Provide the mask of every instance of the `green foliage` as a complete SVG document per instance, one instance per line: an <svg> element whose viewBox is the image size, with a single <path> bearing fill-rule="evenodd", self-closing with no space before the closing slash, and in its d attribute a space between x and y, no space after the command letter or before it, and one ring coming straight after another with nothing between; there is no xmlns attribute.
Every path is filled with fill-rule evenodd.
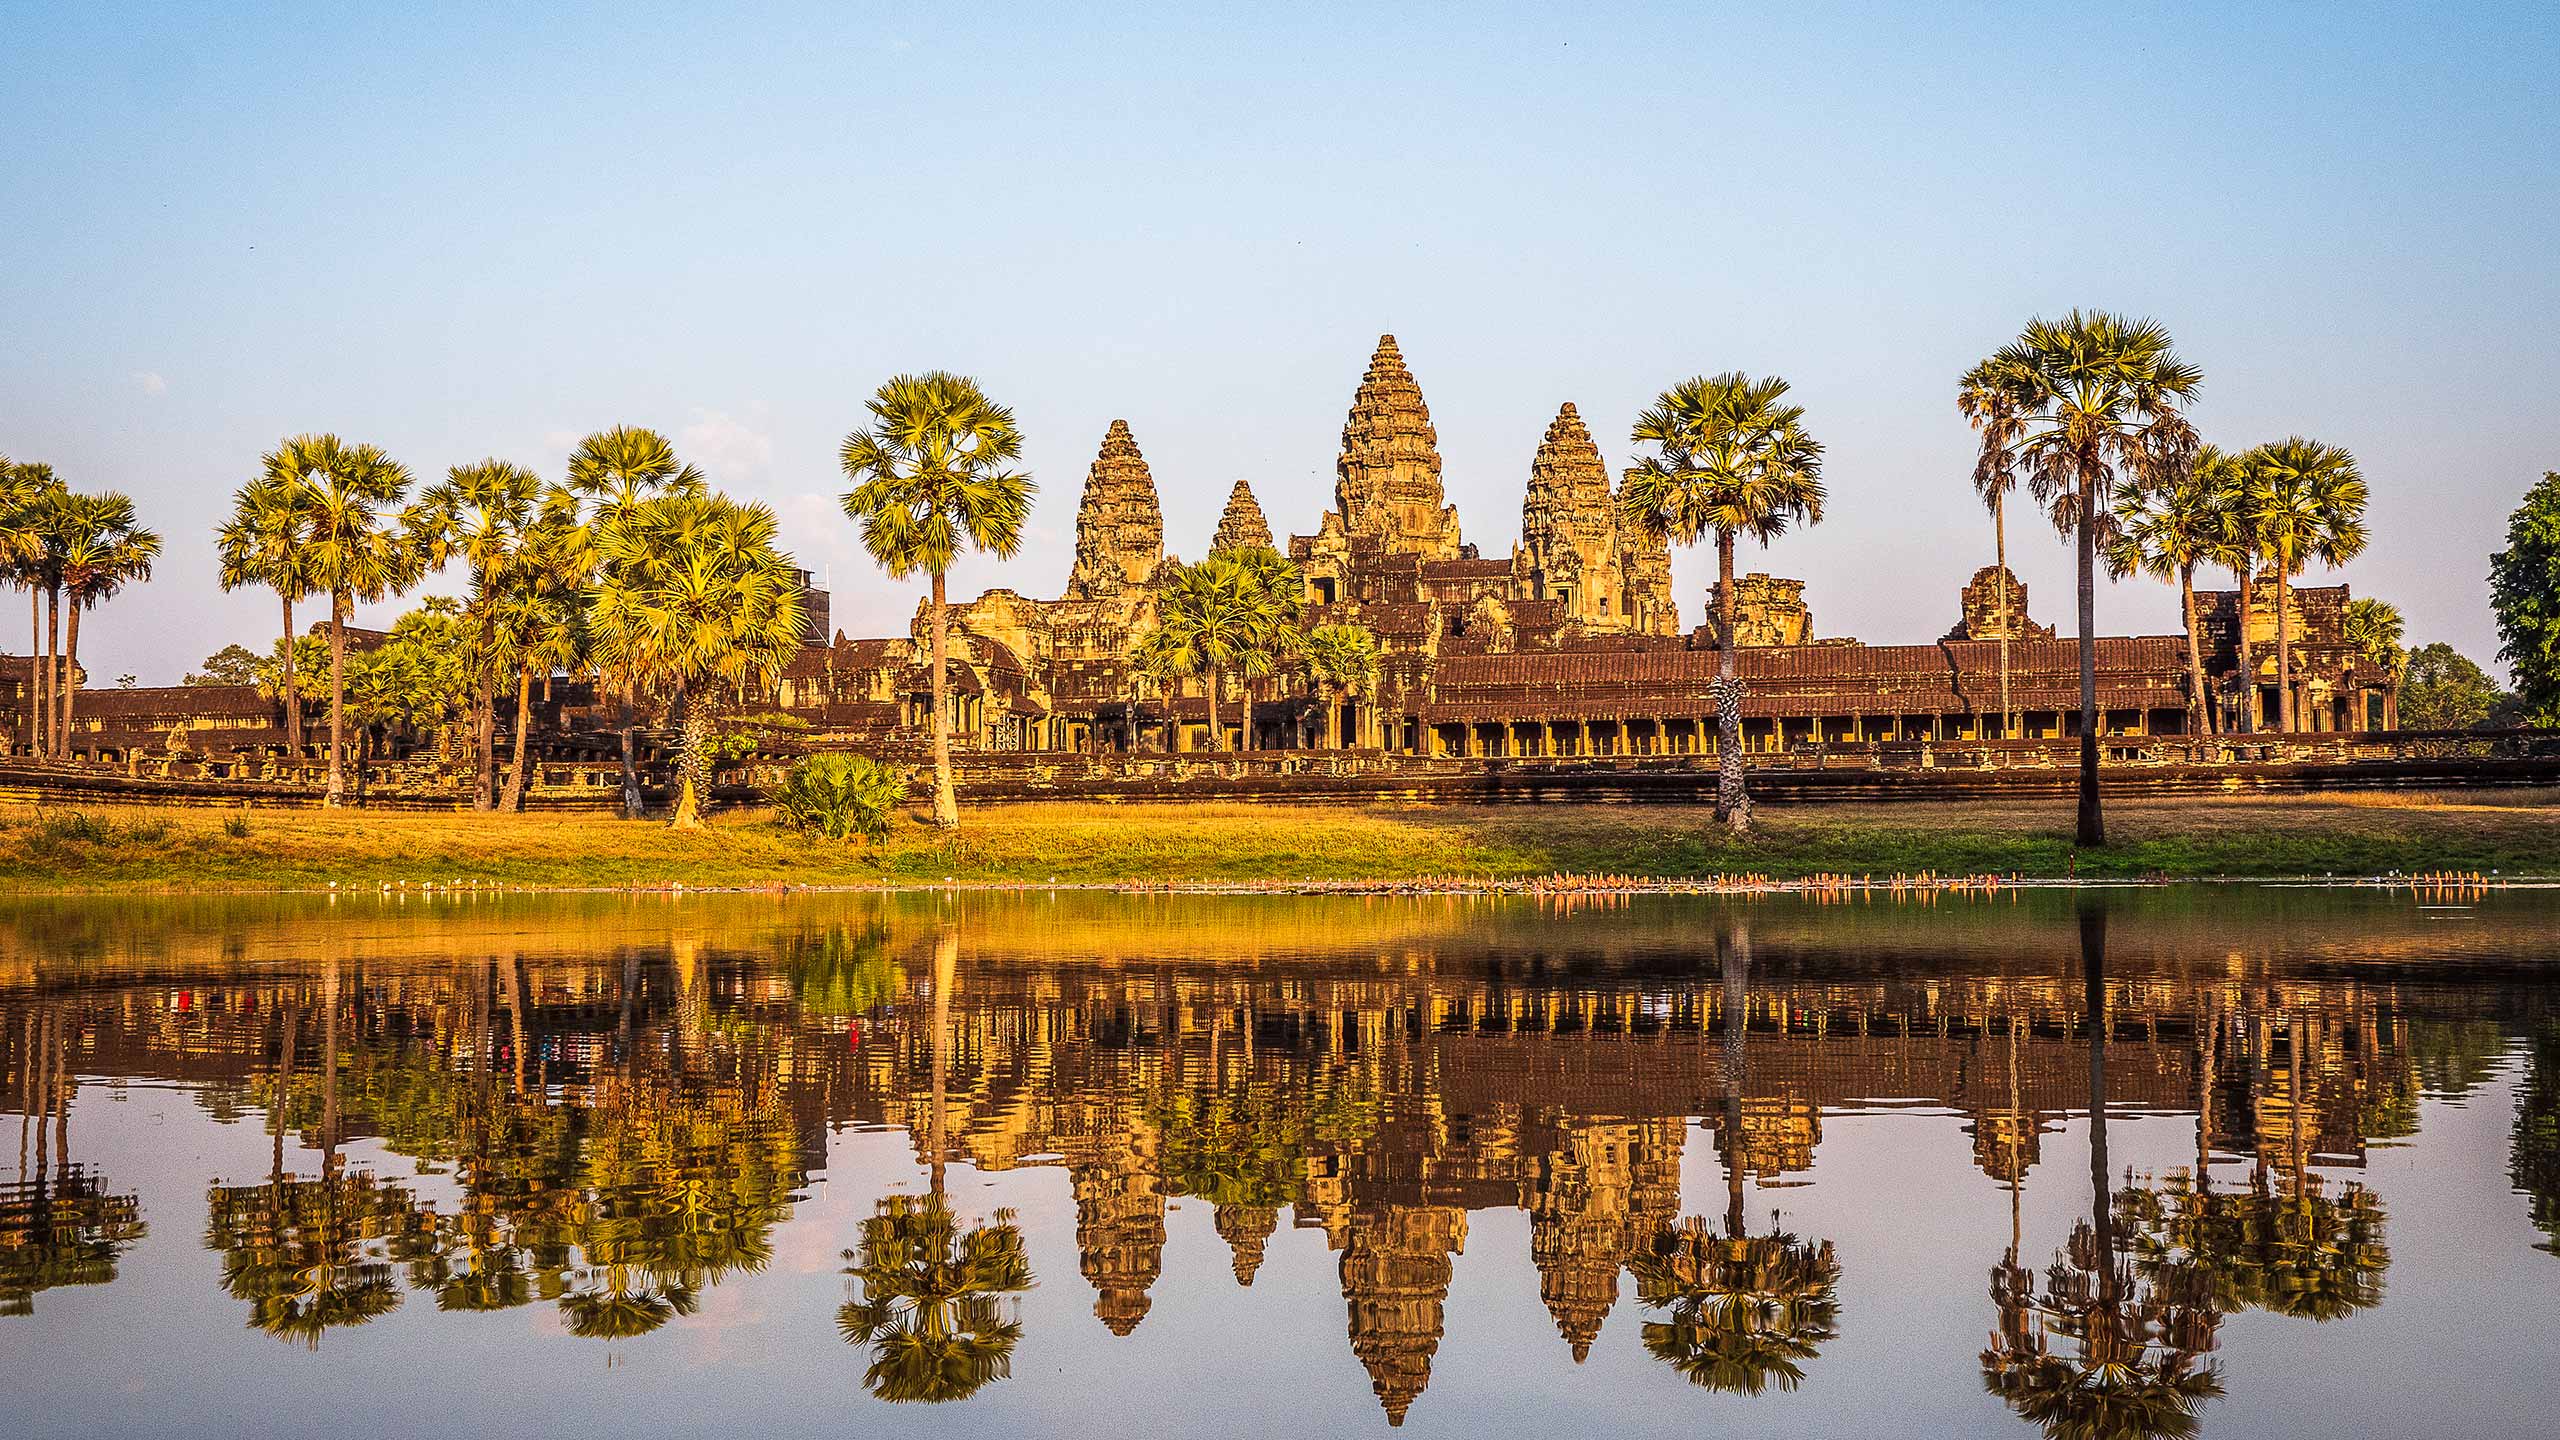
<svg viewBox="0 0 2560 1440"><path fill-rule="evenodd" d="M251 830L245 814L235 814L225 818L222 825L222 832L226 837L234 839L245 839L250 835Z"/></svg>
<svg viewBox="0 0 2560 1440"><path fill-rule="evenodd" d="M2560 472L2546 472L2510 518L2507 547L2491 557L2491 605L2498 619L2502 642L2501 657L2509 666L2526 723L2545 726L2560 725Z"/></svg>
<svg viewBox="0 0 2560 1440"><path fill-rule="evenodd" d="M1305 637L1297 624L1303 608L1304 580L1296 566L1266 546L1224 551L1196 564L1180 567L1158 598L1158 626L1140 637L1135 651L1141 670L1169 688L1182 678L1199 678L1207 683L1212 731L1218 730L1217 690L1225 677L1257 678L1274 673L1304 651Z"/></svg>
<svg viewBox="0 0 2560 1440"><path fill-rule="evenodd" d="M2369 597L2350 600L2345 608L2344 631L2346 640L2357 649L2360 658L2384 675L2399 677L2408 662L2408 654L2404 644L2405 621L2398 607L2386 601Z"/></svg>
<svg viewBox="0 0 2560 1440"><path fill-rule="evenodd" d="M1712 535L1723 545L1744 534L1768 544L1795 524L1810 525L1821 521L1825 494L1821 481L1824 447L1802 426L1803 407L1783 402L1790 388L1785 379L1732 373L1693 378L1664 393L1636 420L1633 441L1656 447L1657 453L1639 458L1623 477L1619 501L1625 520L1670 543L1693 544Z"/></svg>
<svg viewBox="0 0 2560 1440"><path fill-rule="evenodd" d="M858 837L875 843L887 837L893 812L906 800L910 786L905 773L865 757L841 754L810 755L794 765L773 798L779 822L796 830L841 841Z"/></svg>
<svg viewBox="0 0 2560 1440"><path fill-rule="evenodd" d="M812 729L810 721L784 710L726 715L708 745L708 754L715 763L732 763L748 757L769 746L782 737L804 735Z"/></svg>
<svg viewBox="0 0 2560 1440"><path fill-rule="evenodd" d="M964 545L1006 559L1017 551L1036 484L1009 467L1020 455L1022 438L1010 409L990 399L971 378L938 371L892 378L866 403L873 423L848 435L841 448L841 466L854 487L841 498L845 513L860 526L864 547L892 578L943 574Z"/></svg>
<svg viewBox="0 0 2560 1440"><path fill-rule="evenodd" d="M2488 724L2509 699L2484 669L2443 642L2433 642L2409 653L2399 698L2399 721L2402 728L2420 730L2453 730L2477 728Z"/></svg>

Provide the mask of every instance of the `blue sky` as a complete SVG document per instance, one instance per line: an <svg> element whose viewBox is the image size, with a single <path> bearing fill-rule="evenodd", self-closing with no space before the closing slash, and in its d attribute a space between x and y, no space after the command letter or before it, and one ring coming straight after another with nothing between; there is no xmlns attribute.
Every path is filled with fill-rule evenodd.
<svg viewBox="0 0 2560 1440"><path fill-rule="evenodd" d="M837 508L836 448L877 381L903 369L963 369L1018 408L1042 496L1020 558L964 565L954 585L1058 593L1082 474L1110 418L1128 418L1162 488L1173 549L1197 557L1233 479L1249 478L1278 529L1310 531L1328 498L1341 418L1377 334L1394 331L1427 394L1469 540L1507 552L1532 449L1560 400L1576 400L1616 467L1636 408L1678 378L1729 368L1788 376L1830 451L1831 518L1748 565L1806 577L1820 632L1891 642L1935 638L1989 547L1953 381L2033 314L2089 305L2157 315L2208 376L2198 424L2226 446L2301 432L2353 448L2372 482L2374 546L2345 576L2485 662L2496 648L2483 575L2510 508L2560 449L2560 7L2067 7L1112 7L464 7L0 6L0 194L0 454L52 461L76 486L128 490L168 539L160 576L83 629L92 672L166 682L223 642L267 643L269 598L213 595L210 527L280 435L321 429L380 443L424 477L492 453L555 474L576 436L618 422L663 428L730 491L771 501L853 634L901 628L915 595L874 573ZM2018 525L2011 546L2040 620L2063 617L2068 554L2049 534ZM2173 592L2137 582L2101 596L2107 630L2173 630ZM1684 555L1678 599L1694 621L1708 565Z"/></svg>

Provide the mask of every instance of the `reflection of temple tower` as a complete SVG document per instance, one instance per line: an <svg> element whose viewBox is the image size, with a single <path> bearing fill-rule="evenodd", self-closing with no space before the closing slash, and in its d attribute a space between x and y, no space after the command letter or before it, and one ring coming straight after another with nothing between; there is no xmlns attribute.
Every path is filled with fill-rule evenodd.
<svg viewBox="0 0 2560 1440"><path fill-rule="evenodd" d="M1463 1249L1467 1226L1465 1210L1449 1206L1392 1206L1354 1215L1340 1265L1341 1284L1347 1302L1351 1348L1367 1370L1391 1425L1401 1425L1410 1406L1429 1384L1431 1361L1445 1326L1445 1303L1453 1274L1452 1257Z"/></svg>
<svg viewBox="0 0 2560 1440"><path fill-rule="evenodd" d="M1070 1179L1077 1210L1076 1230L1081 1272L1096 1289L1095 1313L1116 1336L1131 1334L1150 1308L1148 1291L1160 1274L1166 1234L1165 1201L1149 1155L1125 1142L1110 1145L1097 1159L1071 1165Z"/></svg>
<svg viewBox="0 0 2560 1440"><path fill-rule="evenodd" d="M1262 1205L1223 1204L1215 1207L1214 1224L1216 1231L1230 1246L1233 1273L1238 1285L1249 1287L1264 1258L1268 1242L1277 1227L1277 1207Z"/></svg>
<svg viewBox="0 0 2560 1440"><path fill-rule="evenodd" d="M1531 1216L1531 1255L1540 1277L1540 1295L1578 1364L1584 1360L1618 1294L1620 1269L1652 1232L1676 1218L1684 1127L1678 1119L1570 1125L1558 1150L1532 1158L1523 1165L1520 1204Z"/></svg>
<svg viewBox="0 0 2560 1440"><path fill-rule="evenodd" d="M1765 1184L1788 1174L1810 1168L1814 1149L1820 1138L1820 1107L1796 1095L1747 1095L1742 1102L1740 1153L1743 1170ZM1710 1109L1701 1119L1702 1126L1717 1134L1720 1149L1726 1148L1732 1140L1721 1132L1724 1122L1720 1112Z"/></svg>

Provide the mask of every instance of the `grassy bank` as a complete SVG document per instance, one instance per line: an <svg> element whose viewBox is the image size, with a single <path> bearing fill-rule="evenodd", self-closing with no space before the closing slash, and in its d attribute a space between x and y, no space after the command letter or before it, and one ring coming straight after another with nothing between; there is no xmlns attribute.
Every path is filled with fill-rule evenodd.
<svg viewBox="0 0 2560 1440"><path fill-rule="evenodd" d="M973 809L955 837L906 820L876 849L808 840L752 815L725 816L698 833L610 818L120 809L24 810L0 816L0 889L194 891L467 882L546 886L826 884L1158 880L1517 878L1560 872L1670 878L1751 871L1785 878L1819 872L2143 876L2278 876L2455 870L2560 876L2560 793L2523 793L2133 799L2109 805L2112 846L2075 854L2063 805L1899 804L1764 809L1757 832L1740 842L1726 837L1703 808L1581 805L1375 809L1267 806L1034 804Z"/></svg>

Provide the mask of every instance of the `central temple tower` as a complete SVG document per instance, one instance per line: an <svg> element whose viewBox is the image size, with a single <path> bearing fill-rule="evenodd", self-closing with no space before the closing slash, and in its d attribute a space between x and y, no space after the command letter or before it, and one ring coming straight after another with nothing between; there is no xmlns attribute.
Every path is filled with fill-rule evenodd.
<svg viewBox="0 0 2560 1440"><path fill-rule="evenodd" d="M1460 525L1455 506L1446 505L1434 430L1420 390L1391 335L1382 335L1346 419L1337 465L1336 508L1343 532L1354 542L1367 540L1386 553L1413 555L1432 560L1455 559L1461 555Z"/></svg>

